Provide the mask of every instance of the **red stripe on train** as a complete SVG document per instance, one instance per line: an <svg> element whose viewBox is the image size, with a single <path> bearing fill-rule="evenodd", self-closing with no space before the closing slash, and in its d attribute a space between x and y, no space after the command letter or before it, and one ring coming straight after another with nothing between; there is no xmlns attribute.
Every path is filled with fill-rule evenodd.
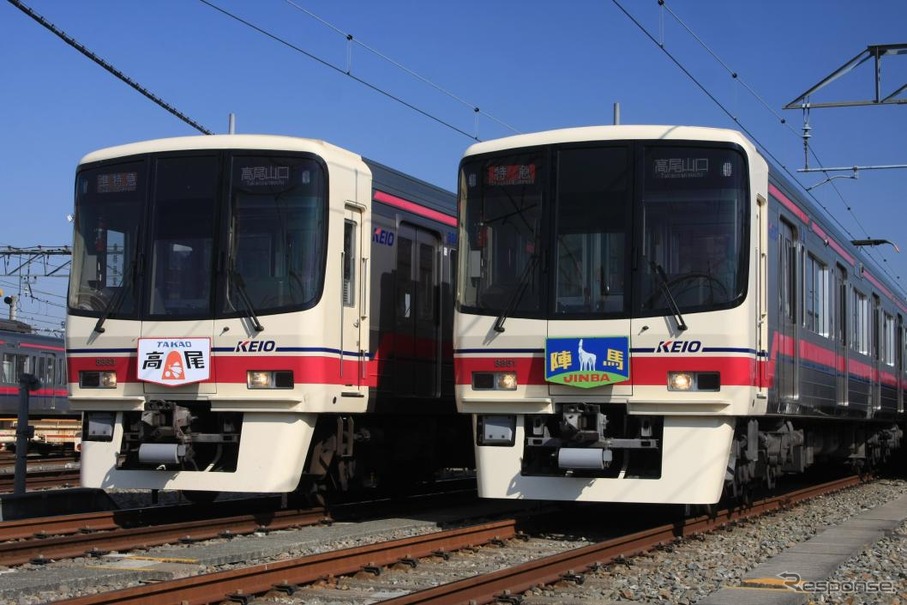
<svg viewBox="0 0 907 605"><path fill-rule="evenodd" d="M618 384L647 386L652 385L667 385L667 371L720 372L722 386L751 386L756 384L758 373L758 363L751 357L679 356L653 357L635 356L631 358L630 380ZM461 357L455 359L455 380L457 385L471 385L473 372L498 372L503 369L497 364L502 358L496 357ZM545 385L544 358L537 356L522 358L507 358L515 364L511 367L517 372L518 382L522 385Z"/></svg>
<svg viewBox="0 0 907 605"><path fill-rule="evenodd" d="M293 372L294 383L333 384L356 384L357 372L364 372L365 376L359 382L364 386L376 386L376 376L377 362L368 360L364 371L358 359L348 356L343 359L341 372L341 359L336 356L262 356L253 357L243 356L212 356L212 366L210 378L203 383L232 383L245 384L247 379L246 374L248 370L289 370ZM127 383L139 382L137 375L137 360L136 356L122 357L104 357L113 361L112 365L97 366L95 357L70 357L68 365L69 381L79 382L79 371L116 371L118 382Z"/></svg>

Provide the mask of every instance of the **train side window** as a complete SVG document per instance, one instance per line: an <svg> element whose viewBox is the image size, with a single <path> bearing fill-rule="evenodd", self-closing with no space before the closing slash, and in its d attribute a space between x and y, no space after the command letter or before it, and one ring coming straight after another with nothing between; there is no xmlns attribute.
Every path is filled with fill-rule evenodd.
<svg viewBox="0 0 907 605"><path fill-rule="evenodd" d="M859 353L865 354L869 354L869 318L868 299L866 295L856 289L853 290L852 321L852 348Z"/></svg>
<svg viewBox="0 0 907 605"><path fill-rule="evenodd" d="M838 264L837 269L837 286L835 290L835 308L837 320L836 331L838 341L842 346L846 346L848 341L847 316L847 275L846 270Z"/></svg>
<svg viewBox="0 0 907 605"><path fill-rule="evenodd" d="M886 312L883 312L883 331L881 345L882 343L882 361L887 365L893 367L895 364L895 321L893 316Z"/></svg>
<svg viewBox="0 0 907 605"><path fill-rule="evenodd" d="M356 226L354 222L347 220L344 225L343 277L343 305L349 307L354 306L356 285L355 280L356 253L355 236Z"/></svg>
<svg viewBox="0 0 907 605"><path fill-rule="evenodd" d="M416 304L416 315L418 319L425 321L433 321L435 317L435 298L434 294L435 284L434 268L435 264L435 250L433 246L420 242L418 248L418 284L419 292Z"/></svg>
<svg viewBox="0 0 907 605"><path fill-rule="evenodd" d="M805 290L804 294L805 314L804 319L806 328L815 333L825 336L829 336L829 327L828 296L829 291L828 268L823 262L811 254L807 254L805 269Z"/></svg>
<svg viewBox="0 0 907 605"><path fill-rule="evenodd" d="M797 233L791 224L783 220L781 224L782 230L779 238L781 250L779 255L780 267L780 275L779 279L780 291L781 313L790 327L796 325L797 291L797 243L796 239Z"/></svg>
<svg viewBox="0 0 907 605"><path fill-rule="evenodd" d="M31 372L32 365L30 359L27 355L7 353L3 358L3 366L5 382L14 384L18 383L20 378L23 374Z"/></svg>
<svg viewBox="0 0 907 605"><path fill-rule="evenodd" d="M398 235L397 242L397 274L396 278L397 294L397 319L406 319L410 318L412 314L413 294L413 286L411 277L412 273L413 255L413 240L402 235Z"/></svg>
<svg viewBox="0 0 907 605"><path fill-rule="evenodd" d="M873 293L872 298L873 305L872 308L871 339L871 343L870 343L874 358L877 360L881 358L881 340L880 336L881 310L881 303L879 297Z"/></svg>
<svg viewBox="0 0 907 605"><path fill-rule="evenodd" d="M4 352L2 360L2 368L0 368L0 382L7 384L11 384L15 382L14 378L15 370L15 356Z"/></svg>

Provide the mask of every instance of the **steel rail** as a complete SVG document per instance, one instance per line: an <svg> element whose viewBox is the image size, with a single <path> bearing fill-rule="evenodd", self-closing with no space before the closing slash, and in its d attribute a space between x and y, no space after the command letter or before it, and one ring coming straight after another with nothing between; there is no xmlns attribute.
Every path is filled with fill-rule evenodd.
<svg viewBox="0 0 907 605"><path fill-rule="evenodd" d="M255 596L275 591L292 594L298 585L366 570L373 570L414 559L516 537L516 519L502 521L386 542L245 568L207 574L55 602L55 605L105 605L109 604L144 605L204 605L226 601L245 602ZM454 582L385 601L389 605L420 603L444 604L451 603L486 603L495 602L537 586L577 577L583 572L623 557L629 557L696 534L710 531L776 510L786 509L799 501L860 484L860 477L851 477L818 486L810 487L758 502L750 507L730 509L685 520L539 559L507 569Z"/></svg>
<svg viewBox="0 0 907 605"><path fill-rule="evenodd" d="M329 522L322 509L302 511L279 511L200 520L165 525L133 528L117 528L98 533L88 533L35 540L0 543L0 564L8 566L88 555L95 556L114 550L129 550L179 542L183 543L248 534L260 531L273 531Z"/></svg>
<svg viewBox="0 0 907 605"><path fill-rule="evenodd" d="M404 561L516 537L516 520L510 519L359 547L324 553L292 560L263 564L245 568L194 576L164 583L139 586L106 593L59 601L55 601L55 605L183 605L203 605L227 600L242 601L244 597L268 592L272 590L291 592L295 585L313 582L331 576L352 574L365 569L378 568Z"/></svg>
<svg viewBox="0 0 907 605"><path fill-rule="evenodd" d="M817 486L813 486L759 502L748 508L723 510L712 516L706 515L687 519L682 523L666 525L531 561L521 565L427 589L381 602L385 605L409 605L423 603L438 605L470 603L478 604L496 602L502 598L521 593L534 587L576 577L584 571L624 558L634 556L678 540L710 531L773 511L787 508L796 503L823 494L858 485L862 480L858 477L849 477Z"/></svg>

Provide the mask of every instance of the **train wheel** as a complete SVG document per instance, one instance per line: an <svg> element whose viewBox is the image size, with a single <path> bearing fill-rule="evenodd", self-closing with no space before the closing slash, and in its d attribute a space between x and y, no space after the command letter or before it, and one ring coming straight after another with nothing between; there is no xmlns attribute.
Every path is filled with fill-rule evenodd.
<svg viewBox="0 0 907 605"><path fill-rule="evenodd" d="M327 503L327 484L322 480L317 480L309 478L303 478L295 490L289 494L289 501L294 507L301 508L325 507Z"/></svg>

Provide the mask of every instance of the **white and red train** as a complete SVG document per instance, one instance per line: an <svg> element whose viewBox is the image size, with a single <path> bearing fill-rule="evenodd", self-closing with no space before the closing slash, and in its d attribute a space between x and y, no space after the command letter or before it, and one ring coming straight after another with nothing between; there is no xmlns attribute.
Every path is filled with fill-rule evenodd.
<svg viewBox="0 0 907 605"><path fill-rule="evenodd" d="M736 131L694 127L625 125L556 130L479 143L468 148L459 169L459 259L454 341L457 407L472 418L480 496L494 498L698 504L717 503L725 488L738 495L824 460L868 468L900 445L905 417L907 303L865 257L861 247L828 222L811 201L764 160L750 141Z"/></svg>
<svg viewBox="0 0 907 605"><path fill-rule="evenodd" d="M66 339L71 409L83 413L82 480L85 487L169 489L212 495L219 491L288 492L325 485L341 489L385 484L393 478L427 477L444 467L477 466L481 496L499 498L711 504L728 488L737 495L824 460L868 468L901 444L904 420L906 304L864 258L861 249L826 221L796 187L773 171L748 140L734 131L688 127L620 126L572 129L520 136L472 145L460 165L459 226L454 195L324 142L289 137L228 135L164 139L101 150L84 157L77 172L74 245Z"/></svg>
<svg viewBox="0 0 907 605"><path fill-rule="evenodd" d="M86 487L190 491L199 496L223 491L290 492L324 484L339 489L386 484L396 477L410 480L446 467L473 467L468 418L455 412L452 363L453 277L456 245L455 195L322 141L266 135L221 135L163 139L104 149L83 157L76 176L75 229L66 334L71 408L84 413L81 482Z"/></svg>

